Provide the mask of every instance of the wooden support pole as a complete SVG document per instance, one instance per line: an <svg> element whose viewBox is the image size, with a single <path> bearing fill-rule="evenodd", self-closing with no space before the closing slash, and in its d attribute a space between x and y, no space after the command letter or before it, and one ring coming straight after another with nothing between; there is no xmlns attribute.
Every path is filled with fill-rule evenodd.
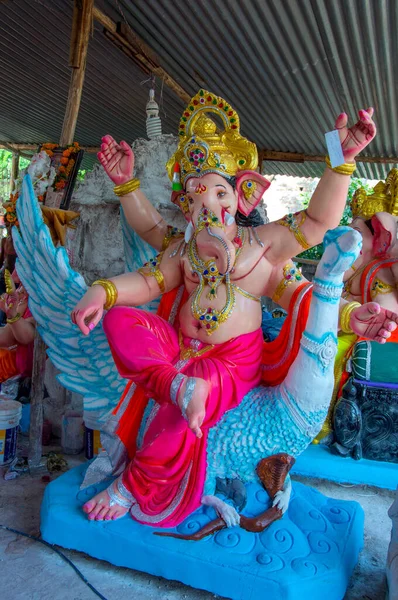
<svg viewBox="0 0 398 600"><path fill-rule="evenodd" d="M92 12L95 0L75 0L71 38L70 57L70 64L72 68L72 72L66 109L60 142L60 147L72 144L75 131L80 104L85 72L88 44L92 26ZM40 468L42 448L43 412L44 382L46 358L46 347L37 330L34 345L34 356L32 377L30 425L28 459L31 472Z"/></svg>
<svg viewBox="0 0 398 600"><path fill-rule="evenodd" d="M18 152L13 152L12 156L11 171L10 191L12 192L14 190L15 186L15 180L17 179L19 172L19 158L20 156Z"/></svg>
<svg viewBox="0 0 398 600"><path fill-rule="evenodd" d="M43 407L44 381L46 358L46 346L36 330L34 345L34 355L30 401L30 419L29 438L28 461L29 467L32 473L40 466L42 454Z"/></svg>
<svg viewBox="0 0 398 600"><path fill-rule="evenodd" d="M73 142L80 105L85 73L87 54L89 39L92 29L92 24L94 0L75 0L74 7L70 54L70 63L72 70L69 92L61 136L60 141L60 146L66 146Z"/></svg>

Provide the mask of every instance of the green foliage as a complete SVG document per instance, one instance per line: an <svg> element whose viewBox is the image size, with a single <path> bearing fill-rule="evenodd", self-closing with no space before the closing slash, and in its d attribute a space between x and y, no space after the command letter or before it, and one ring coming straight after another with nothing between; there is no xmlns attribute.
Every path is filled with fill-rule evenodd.
<svg viewBox="0 0 398 600"><path fill-rule="evenodd" d="M346 226L352 221L351 202L355 191L362 186L368 193L373 190L365 180L360 178L351 178L351 179L346 202L342 217L339 224ZM322 244L311 248L297 255L302 258L314 260L319 260L323 253L323 247ZM308 207L311 196L309 192L301 193L303 208L307 208Z"/></svg>
<svg viewBox="0 0 398 600"><path fill-rule="evenodd" d="M3 200L7 200L9 195L11 178L12 152L8 151L9 150L0 149L0 198L3 198ZM26 168L29 164L30 161L20 156L19 163L19 170Z"/></svg>

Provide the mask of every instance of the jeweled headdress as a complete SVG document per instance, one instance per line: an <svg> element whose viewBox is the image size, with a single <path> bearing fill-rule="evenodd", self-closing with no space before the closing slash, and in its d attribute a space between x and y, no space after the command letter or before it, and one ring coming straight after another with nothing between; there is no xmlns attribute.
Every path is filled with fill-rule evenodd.
<svg viewBox="0 0 398 600"><path fill-rule="evenodd" d="M353 217L361 217L367 220L372 218L377 212L388 212L394 216L398 216L398 168L393 168L389 173L385 181L381 181L373 188L373 192L368 194L364 188L359 188L354 194L351 205Z"/></svg>
<svg viewBox="0 0 398 600"><path fill-rule="evenodd" d="M207 91L202 89L191 100L180 119L179 132L180 142L176 152L167 163L166 167L171 180L173 179L174 167L175 163L179 163L181 168L181 179L182 185L189 177L199 177L207 173L217 173L225 177L232 177L242 170L253 170L257 168L258 162L258 157L256 145L245 138L239 133L240 125L239 116L233 108L223 99ZM224 131L218 131L216 123L206 115L210 113L216 115L222 120Z"/></svg>

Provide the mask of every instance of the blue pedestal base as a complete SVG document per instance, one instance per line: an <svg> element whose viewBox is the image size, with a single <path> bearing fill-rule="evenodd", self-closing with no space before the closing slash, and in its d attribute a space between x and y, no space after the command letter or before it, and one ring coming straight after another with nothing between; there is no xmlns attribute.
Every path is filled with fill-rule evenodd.
<svg viewBox="0 0 398 600"><path fill-rule="evenodd" d="M41 509L41 533L47 542L83 552L116 565L135 569L174 580L236 600L301 600L305 598L324 598L330 600L342 600L363 543L364 512L357 503L331 499L299 483L294 483L290 506L284 517L259 534L249 533L237 527L223 530L199 542L191 542L152 535L158 529L140 525L128 516L114 522L89 522L80 506L105 486L79 491L86 466L82 465L66 473L47 486ZM251 484L248 488L248 503L244 511L247 516L258 515L270 505L268 495L258 484ZM177 528L180 533L193 533L215 517L213 510L203 506Z"/></svg>
<svg viewBox="0 0 398 600"><path fill-rule="evenodd" d="M331 450L322 444L318 445L311 444L297 459L292 469L291 473L308 477L313 477L335 481L340 483L363 484L370 485L391 490L395 490L398 484L398 468L396 463L385 462L366 459L356 460L350 457L347 458L332 454Z"/></svg>

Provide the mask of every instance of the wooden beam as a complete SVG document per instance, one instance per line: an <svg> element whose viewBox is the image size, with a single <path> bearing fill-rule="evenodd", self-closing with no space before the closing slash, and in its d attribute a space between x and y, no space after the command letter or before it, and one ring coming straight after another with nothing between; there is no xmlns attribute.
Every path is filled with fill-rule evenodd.
<svg viewBox="0 0 398 600"><path fill-rule="evenodd" d="M105 35L109 39L130 58L147 74L152 73L161 79L184 103L188 103L191 98L190 94L180 86L172 76L168 74L166 70L161 67L158 58L151 48L133 31L131 27L123 23L116 23L95 6L93 12L93 18L103 26Z"/></svg>
<svg viewBox="0 0 398 600"><path fill-rule="evenodd" d="M24 155L20 152L31 152L36 153L39 148L42 144L41 143L31 144L25 144L6 142L0 141L0 149L6 149L12 152L18 151L22 157ZM81 149L90 154L96 153L100 151L100 147L94 146L80 146ZM25 155L29 160L32 156Z"/></svg>
<svg viewBox="0 0 398 600"><path fill-rule="evenodd" d="M286 162L292 163L293 162L297 163L312 162L324 162L325 158L325 155L310 155L298 153L267 150L263 150L259 151L259 157L261 157L263 161ZM368 163L393 164L398 162L398 156L388 157L369 157L357 156L357 162Z"/></svg>
<svg viewBox="0 0 398 600"><path fill-rule="evenodd" d="M72 28L70 54L70 59L72 66L72 71L67 102L60 142L60 146L66 146L73 143L76 126L80 105L85 73L88 45L92 27L94 0L75 0L74 5L73 23Z"/></svg>

